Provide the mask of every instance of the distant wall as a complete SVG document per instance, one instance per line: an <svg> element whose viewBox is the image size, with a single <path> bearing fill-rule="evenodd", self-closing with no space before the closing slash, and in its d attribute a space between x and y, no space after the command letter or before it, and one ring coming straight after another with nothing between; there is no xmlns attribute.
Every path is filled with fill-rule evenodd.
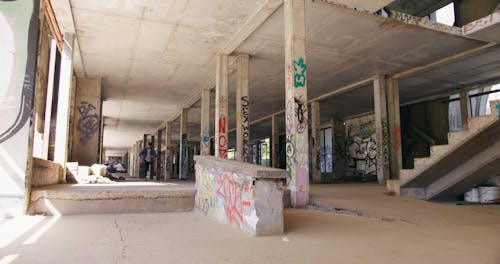
<svg viewBox="0 0 500 264"><path fill-rule="evenodd" d="M26 211L27 192L25 183L30 174L31 164L32 142L30 142L30 118L32 114L38 39L39 26L38 15L38 1L0 1L0 31L2 35L0 45L0 112L2 116L0 121L0 218L22 215Z"/></svg>
<svg viewBox="0 0 500 264"><path fill-rule="evenodd" d="M74 111L74 117L72 133L72 148L71 159L81 165L90 166L99 160L100 131L101 115L101 79L88 79L78 78L76 82L76 95Z"/></svg>

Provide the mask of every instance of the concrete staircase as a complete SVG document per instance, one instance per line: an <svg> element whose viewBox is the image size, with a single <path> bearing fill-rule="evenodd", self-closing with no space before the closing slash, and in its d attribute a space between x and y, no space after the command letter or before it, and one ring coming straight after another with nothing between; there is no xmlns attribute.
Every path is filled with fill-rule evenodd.
<svg viewBox="0 0 500 264"><path fill-rule="evenodd" d="M414 169L404 169L400 171L400 190L402 196L425 200L454 198L488 179L497 175L500 171L500 124L499 111L496 107L500 101L491 102L492 114L468 119L468 125L466 130L448 133L448 144L432 146L429 157L414 159Z"/></svg>

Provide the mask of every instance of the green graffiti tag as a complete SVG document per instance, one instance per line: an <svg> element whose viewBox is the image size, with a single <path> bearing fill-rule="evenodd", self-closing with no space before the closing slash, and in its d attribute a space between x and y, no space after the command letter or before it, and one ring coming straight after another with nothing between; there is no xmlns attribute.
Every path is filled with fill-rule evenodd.
<svg viewBox="0 0 500 264"><path fill-rule="evenodd" d="M498 110L498 117L500 117L500 103L498 103L497 102L496 107Z"/></svg>
<svg viewBox="0 0 500 264"><path fill-rule="evenodd" d="M293 62L294 74L294 85L296 88L303 87L305 86L306 82L306 74L307 66L305 63L303 58L301 58L297 61L295 61Z"/></svg>

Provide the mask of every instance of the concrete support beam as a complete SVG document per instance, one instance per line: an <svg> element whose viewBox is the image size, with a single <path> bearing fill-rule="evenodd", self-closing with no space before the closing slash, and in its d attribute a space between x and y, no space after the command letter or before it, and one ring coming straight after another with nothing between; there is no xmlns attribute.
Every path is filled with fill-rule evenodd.
<svg viewBox="0 0 500 264"><path fill-rule="evenodd" d="M237 71L236 111L236 160L243 162L248 162L250 158L250 137L249 114L250 109L249 92L249 54L240 54L238 57Z"/></svg>
<svg viewBox="0 0 500 264"><path fill-rule="evenodd" d="M374 79L374 104L375 126L376 136L377 140L376 144L377 148L377 177L378 183L383 184L389 177L389 137L388 129L387 100L387 85L386 76L382 75L377 75Z"/></svg>
<svg viewBox="0 0 500 264"><path fill-rule="evenodd" d="M287 169L291 177L288 186L291 191L291 203L293 207L306 206L309 201L309 150L307 100L307 76L305 26L305 0L284 0L284 26L285 80L286 97L285 98L286 135L287 139L286 147L287 161Z"/></svg>
<svg viewBox="0 0 500 264"><path fill-rule="evenodd" d="M189 164L188 160L187 137L188 120L187 118L188 112L186 108L183 108L181 113L180 122L180 132L179 157L179 179L182 180L187 180L188 164Z"/></svg>
<svg viewBox="0 0 500 264"><path fill-rule="evenodd" d="M319 136L320 128L320 107L319 102L311 102L311 124L312 150L311 159L312 167L311 165L312 171L312 179L314 183L321 183L321 173L319 160L320 150L320 134Z"/></svg>
<svg viewBox="0 0 500 264"><path fill-rule="evenodd" d="M161 129L157 129L156 136L156 148L157 154L155 170L156 172L156 179L159 180L161 173L161 160L160 162L162 147L162 131Z"/></svg>
<svg viewBox="0 0 500 264"><path fill-rule="evenodd" d="M100 129L101 123L101 78L92 79L78 78L76 84L76 97L74 115L75 119L72 132L73 144L71 157L73 161L77 161L79 165L90 166L99 161L99 154L101 139Z"/></svg>
<svg viewBox="0 0 500 264"><path fill-rule="evenodd" d="M66 181L65 177L66 165L68 154L69 128L70 105L72 80L73 76L73 40L74 38L72 34L64 34L64 41L63 50L61 55L60 78L59 83L58 104L55 148L54 161L62 166L63 170L62 177L59 182L64 182Z"/></svg>
<svg viewBox="0 0 500 264"><path fill-rule="evenodd" d="M460 101L461 117L461 121L462 129L465 130L467 129L468 123L468 112L469 114L468 107L468 94L466 90L460 92Z"/></svg>
<svg viewBox="0 0 500 264"><path fill-rule="evenodd" d="M279 126L278 119L276 115L272 115L272 124L271 151L272 151L271 155L272 163L272 167L277 168L278 168L279 164Z"/></svg>
<svg viewBox="0 0 500 264"><path fill-rule="evenodd" d="M204 89L201 94L201 108L200 131L200 155L210 155L210 135L209 131L210 125L209 126L210 118L210 90Z"/></svg>
<svg viewBox="0 0 500 264"><path fill-rule="evenodd" d="M388 102L388 106L389 134L390 149L389 153L390 159L390 180L398 180L400 171L402 168L401 131L400 122L400 114L399 93L398 80L391 78L387 80L388 89L387 93Z"/></svg>
<svg viewBox="0 0 500 264"><path fill-rule="evenodd" d="M54 81L55 69L57 49L57 41L53 39L51 40L50 55L48 72L47 87L47 92L45 108L45 118L43 138L42 155L41 159L48 159L48 155L50 138L50 130L52 115L52 105L53 99Z"/></svg>
<svg viewBox="0 0 500 264"><path fill-rule="evenodd" d="M165 128L166 131L165 136L165 143L166 147L165 156L165 181L170 180L172 176L173 171L172 170L172 152L173 148L172 143L172 122L167 122Z"/></svg>
<svg viewBox="0 0 500 264"><path fill-rule="evenodd" d="M222 158L227 158L227 151L228 135L227 131L228 119L227 121L228 113L228 55L224 54L218 54L217 67L216 83L215 112L215 156Z"/></svg>

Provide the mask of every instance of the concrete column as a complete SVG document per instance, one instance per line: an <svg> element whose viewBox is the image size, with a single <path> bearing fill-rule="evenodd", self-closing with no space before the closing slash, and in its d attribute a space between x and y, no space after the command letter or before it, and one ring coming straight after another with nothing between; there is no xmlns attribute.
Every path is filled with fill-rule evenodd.
<svg viewBox="0 0 500 264"><path fill-rule="evenodd" d="M101 118L101 78L91 79L78 78L76 88L76 103L74 113L75 120L73 123L73 136L72 159L81 165L88 166L98 162L99 158L101 138L100 132Z"/></svg>
<svg viewBox="0 0 500 264"><path fill-rule="evenodd" d="M401 139L400 114L399 91L398 84L398 80L390 78L387 82L388 87L387 94L388 101L389 129L389 136L390 148L389 152L390 162L390 179L395 180L399 180L400 169L402 169L402 162Z"/></svg>
<svg viewBox="0 0 500 264"><path fill-rule="evenodd" d="M156 175L156 162L157 158L153 159L151 163L150 174L150 179L152 180L154 175ZM149 141L151 144L151 146L154 150L155 144L156 146L155 142L156 138L154 134L152 136L150 133L149 137ZM158 156L158 151L156 148L155 150L157 153Z"/></svg>
<svg viewBox="0 0 500 264"><path fill-rule="evenodd" d="M248 77L249 73L249 54L240 54L238 57L237 73L236 102L236 160L244 162L248 162L250 157L249 156L250 127L249 120L249 110L250 105L249 98L249 81Z"/></svg>
<svg viewBox="0 0 500 264"><path fill-rule="evenodd" d="M468 107L468 95L467 91L464 91L460 92L460 103L461 115L461 119L462 129L465 130L467 129L468 125L468 112L469 114Z"/></svg>
<svg viewBox="0 0 500 264"><path fill-rule="evenodd" d="M166 124L165 131L166 129L165 138L165 143L166 147L165 156L165 181L170 180L172 175L172 142L171 138L172 132L172 122L167 122Z"/></svg>
<svg viewBox="0 0 500 264"><path fill-rule="evenodd" d="M59 85L58 101L57 116L56 137L54 157L54 161L62 166L63 170L62 177L59 182L66 182L66 165L68 154L69 122L70 110L71 88L73 73L73 35L71 34L65 33L64 37L63 50L61 56L60 74Z"/></svg>
<svg viewBox="0 0 500 264"><path fill-rule="evenodd" d="M33 143L33 156L39 158L43 158L44 121L46 104L47 86L47 81L49 68L50 52L50 42L49 29L44 16L40 16L40 30L38 44L38 53L36 69L35 88L34 117L35 121L35 125ZM40 5L41 9L46 7L43 1Z"/></svg>
<svg viewBox="0 0 500 264"><path fill-rule="evenodd" d="M209 131L210 125L209 126L210 118L210 90L202 90L201 95L201 110L200 133L200 155L210 155L210 135Z"/></svg>
<svg viewBox="0 0 500 264"><path fill-rule="evenodd" d="M320 107L319 102L311 102L311 129L312 145L313 143L312 150L311 160L312 166L312 179L314 183L321 183L321 172L320 165L319 161L320 161L319 157L320 153L320 128L319 130L320 124Z"/></svg>
<svg viewBox="0 0 500 264"><path fill-rule="evenodd" d="M50 139L50 131L51 123L52 115L51 117L52 107L53 95L54 83L55 67L56 61L57 45L56 40L53 39L51 40L50 55L48 72L47 87L47 92L45 108L45 118L43 138L42 153L42 159L48 159L48 155Z"/></svg>
<svg viewBox="0 0 500 264"><path fill-rule="evenodd" d="M279 126L278 119L276 115L272 115L272 128L271 147L271 151L272 167L277 168L278 168L279 164Z"/></svg>
<svg viewBox="0 0 500 264"><path fill-rule="evenodd" d="M285 64L285 86L286 91L285 102L286 132L287 142L286 146L287 160L287 170L289 171L291 178L288 186L291 191L291 203L293 207L308 205L309 199L309 150L307 100L307 75L306 52L305 29L305 0L284 0L284 13L285 37L284 42Z"/></svg>
<svg viewBox="0 0 500 264"><path fill-rule="evenodd" d="M187 111L188 109L183 108L181 113L180 122L180 131L179 158L179 179L182 180L187 180L188 165L187 140L187 130L188 126L187 121L188 123L187 116Z"/></svg>
<svg viewBox="0 0 500 264"><path fill-rule="evenodd" d="M161 173L161 161L162 143L162 130L160 129L158 129L156 135L156 148L157 154L155 170L156 172L156 176L157 180L159 180Z"/></svg>
<svg viewBox="0 0 500 264"><path fill-rule="evenodd" d="M215 156L218 157L227 159L227 148L228 138L227 127L228 123L227 119L228 115L228 55L224 54L218 54L217 68L216 85L215 112Z"/></svg>
<svg viewBox="0 0 500 264"><path fill-rule="evenodd" d="M375 123L375 127L377 142L376 141L377 155L377 177L378 183L383 184L389 177L389 146L388 130L387 101L387 94L386 77L383 75L377 75L374 79L374 103Z"/></svg>

